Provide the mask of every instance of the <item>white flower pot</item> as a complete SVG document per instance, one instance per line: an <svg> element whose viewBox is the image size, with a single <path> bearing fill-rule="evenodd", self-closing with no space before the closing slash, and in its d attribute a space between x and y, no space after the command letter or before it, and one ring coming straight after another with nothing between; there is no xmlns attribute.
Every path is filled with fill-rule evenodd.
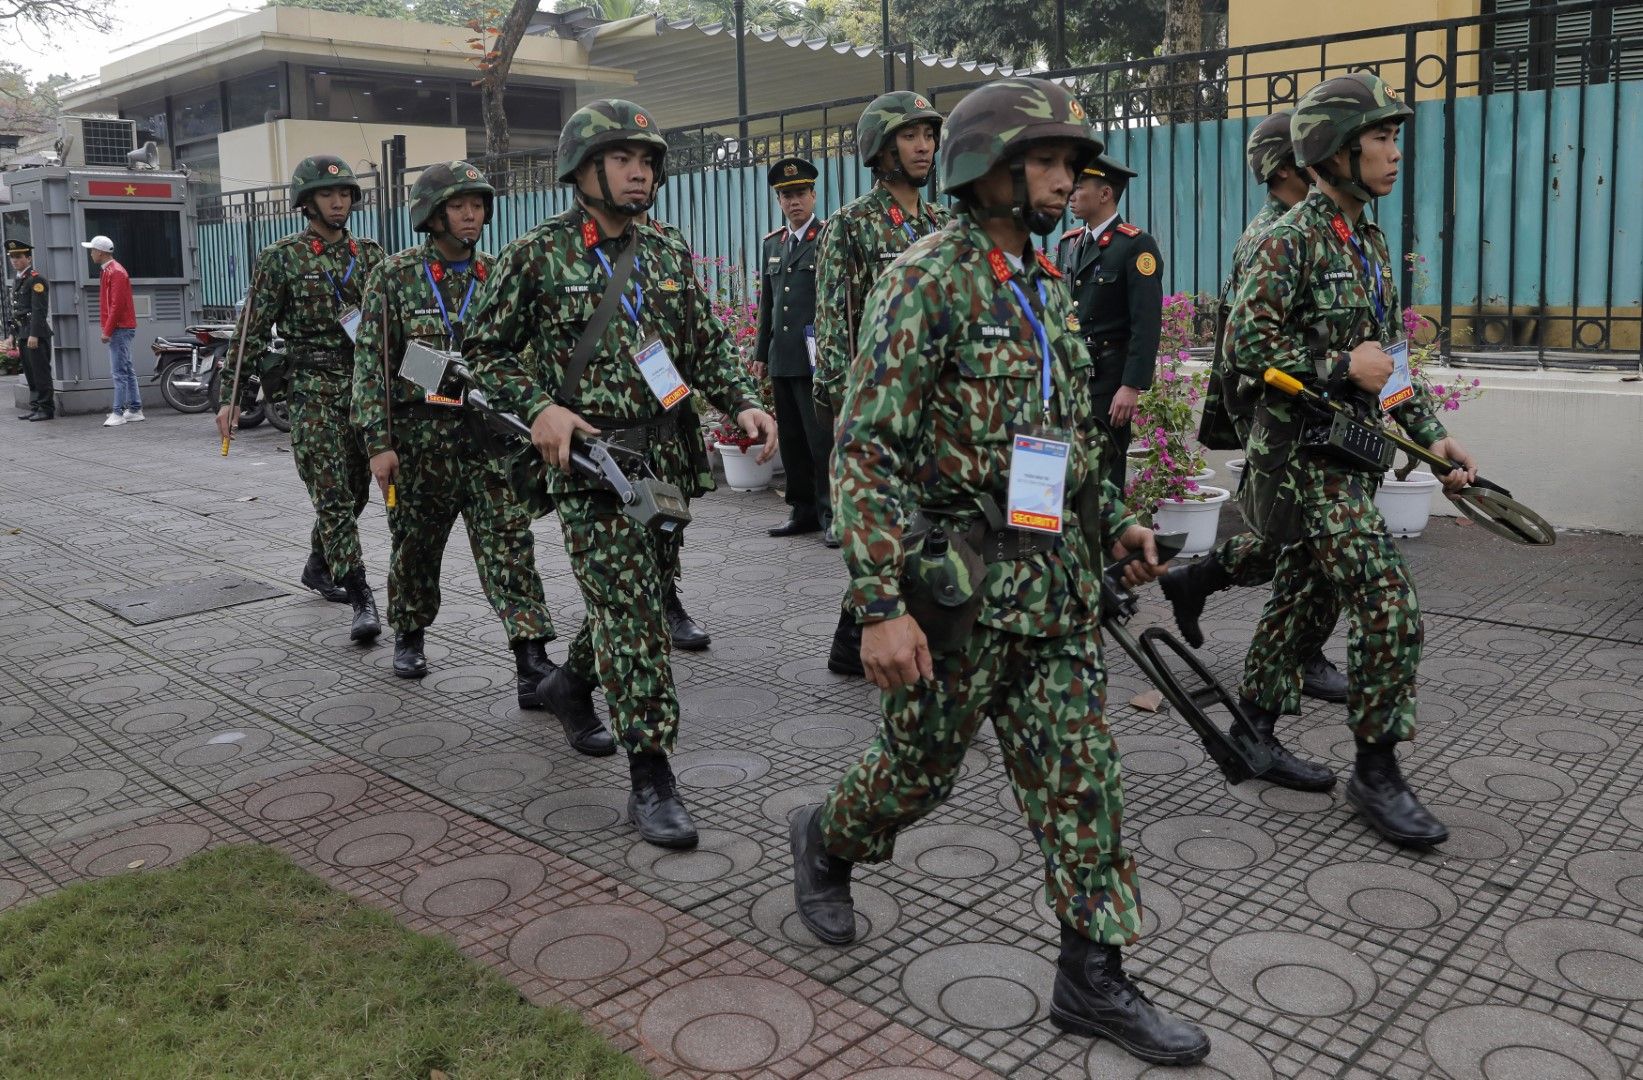
<svg viewBox="0 0 1643 1080"><path fill-rule="evenodd" d="M1241 480L1245 467L1245 458L1233 458L1226 464L1231 480L1231 490L1235 492L1241 488Z"/></svg>
<svg viewBox="0 0 1643 1080"><path fill-rule="evenodd" d="M1386 521L1389 532L1395 537L1415 538L1421 535L1428 522L1431 511L1433 493L1441 486L1441 481L1434 475L1421 471L1412 472L1406 480L1398 481L1390 470L1375 495L1374 502Z"/></svg>
<svg viewBox="0 0 1643 1080"><path fill-rule="evenodd" d="M1153 525L1156 531L1162 534L1183 532L1187 534L1187 542L1181 553L1185 557L1205 554L1215 546L1219 517L1222 507L1230 498L1230 493L1224 489L1206 486L1200 489L1201 498L1183 500L1178 503L1171 500L1160 500L1154 511Z"/></svg>
<svg viewBox="0 0 1643 1080"><path fill-rule="evenodd" d="M722 444L715 444L715 448L721 456L728 484L734 491L753 492L766 490L771 484L774 473L774 463L769 461L761 464L756 461L760 448L758 444L745 448Z"/></svg>

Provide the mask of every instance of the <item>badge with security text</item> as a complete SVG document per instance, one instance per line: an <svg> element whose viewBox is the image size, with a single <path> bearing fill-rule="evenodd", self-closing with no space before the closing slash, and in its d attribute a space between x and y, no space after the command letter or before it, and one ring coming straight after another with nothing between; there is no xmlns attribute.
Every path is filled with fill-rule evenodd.
<svg viewBox="0 0 1643 1080"><path fill-rule="evenodd" d="M338 323L351 342L356 341L361 318L361 311L356 307L349 307L338 316Z"/></svg>
<svg viewBox="0 0 1643 1080"><path fill-rule="evenodd" d="M1413 397L1414 393L1409 358L1409 344L1406 338L1384 348L1387 354L1392 357L1394 364L1393 372L1380 392L1380 404L1383 411L1388 411Z"/></svg>
<svg viewBox="0 0 1643 1080"><path fill-rule="evenodd" d="M635 359L647 384L664 409L669 409L688 395L690 391L673 362L660 338L652 337L635 353Z"/></svg>
<svg viewBox="0 0 1643 1080"><path fill-rule="evenodd" d="M1010 466L1006 523L1013 528L1055 534L1062 533L1067 471L1071 446L1070 441L1024 432L1014 435Z"/></svg>

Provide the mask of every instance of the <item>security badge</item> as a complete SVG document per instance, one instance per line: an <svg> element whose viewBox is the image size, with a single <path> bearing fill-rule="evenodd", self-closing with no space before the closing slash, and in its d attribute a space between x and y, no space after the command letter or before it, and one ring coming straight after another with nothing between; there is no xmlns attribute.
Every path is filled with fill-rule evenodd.
<svg viewBox="0 0 1643 1080"><path fill-rule="evenodd" d="M1058 534L1063 531L1063 511L1071 441L1063 431L1030 427L1014 434L1009 475L1006 520L1009 527L1036 532Z"/></svg>
<svg viewBox="0 0 1643 1080"><path fill-rule="evenodd" d="M338 315L338 322L351 343L356 341L361 318L361 312L359 308L350 306Z"/></svg>
<svg viewBox="0 0 1643 1080"><path fill-rule="evenodd" d="M646 340L635 354L635 360L646 383L665 411L689 395L690 391L668 353L664 344L659 337L653 336Z"/></svg>

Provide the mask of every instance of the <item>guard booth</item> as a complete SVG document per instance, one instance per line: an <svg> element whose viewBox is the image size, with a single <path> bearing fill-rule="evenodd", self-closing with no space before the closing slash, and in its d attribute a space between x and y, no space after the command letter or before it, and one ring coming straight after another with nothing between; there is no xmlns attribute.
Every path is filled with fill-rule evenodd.
<svg viewBox="0 0 1643 1080"><path fill-rule="evenodd" d="M131 280L137 324L131 359L141 388L153 386L154 366L150 344L156 335L179 336L199 307L195 228L186 175L175 173L38 165L5 174L9 200L0 209L0 223L5 239L23 239L34 246L33 263L49 284L53 381L59 414L104 411L113 405L112 379L107 348L100 339L99 269L81 243L97 235L107 235L115 245L114 257L126 268ZM14 382L14 403L26 408L29 391L20 375ZM13 276L8 263L5 272L8 296Z"/></svg>

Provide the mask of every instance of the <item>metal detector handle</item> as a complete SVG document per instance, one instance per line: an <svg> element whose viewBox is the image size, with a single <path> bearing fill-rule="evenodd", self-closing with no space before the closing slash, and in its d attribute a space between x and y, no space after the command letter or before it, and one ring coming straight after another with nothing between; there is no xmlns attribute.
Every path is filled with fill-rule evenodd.
<svg viewBox="0 0 1643 1080"><path fill-rule="evenodd" d="M464 399L466 403L481 412L492 426L506 434L515 435L522 438L528 443L531 439L531 429L520 417L494 409L483 392L476 388L467 391Z"/></svg>
<svg viewBox="0 0 1643 1080"><path fill-rule="evenodd" d="M1188 533L1173 533L1169 534L1155 534L1154 538L1160 565L1178 556L1185 546L1188 539ZM1111 574L1144 557L1144 549L1130 552L1107 567L1106 573Z"/></svg>

